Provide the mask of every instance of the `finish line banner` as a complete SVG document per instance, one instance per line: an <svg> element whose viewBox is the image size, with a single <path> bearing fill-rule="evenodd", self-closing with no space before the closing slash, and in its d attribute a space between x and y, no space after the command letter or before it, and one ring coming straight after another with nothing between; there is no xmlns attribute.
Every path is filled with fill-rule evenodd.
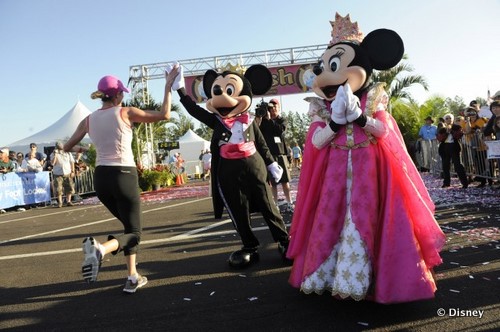
<svg viewBox="0 0 500 332"><path fill-rule="evenodd" d="M33 173L35 172L18 173L10 172L12 173L0 174L0 207L1 209L24 205L35 204L50 201L51 199L50 172L43 172Z"/></svg>
<svg viewBox="0 0 500 332"><path fill-rule="evenodd" d="M292 65L269 68L270 71L273 77L273 84L270 90L264 95L283 95L310 92L315 75L312 70L314 64L305 64L303 65ZM186 92L192 99L198 103L206 102L207 98L203 90L203 75L197 76L189 76L185 77L185 82Z"/></svg>

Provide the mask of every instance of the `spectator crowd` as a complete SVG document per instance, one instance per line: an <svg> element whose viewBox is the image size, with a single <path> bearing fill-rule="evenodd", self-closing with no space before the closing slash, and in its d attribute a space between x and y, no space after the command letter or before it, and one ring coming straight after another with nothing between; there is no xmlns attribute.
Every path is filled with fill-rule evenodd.
<svg viewBox="0 0 500 332"><path fill-rule="evenodd" d="M74 153L67 153L62 150L62 142L57 142L55 146L46 149L49 154L39 151L36 143L30 143L28 152L16 151L12 151L7 147L0 148L0 173L4 174L13 172L14 173L38 172L47 171L51 172L51 189L52 194L55 199L54 204L55 207L62 207L64 201L67 206L72 206L74 201L79 198L75 193L75 178L83 175L84 172L88 170L88 166L83 159L83 155L81 151ZM25 207L16 207L17 211L24 211ZM5 213L5 209L0 209L0 213ZM63 200L63 194L66 199Z"/></svg>
<svg viewBox="0 0 500 332"><path fill-rule="evenodd" d="M498 154L500 142L500 90L494 96L489 106L491 116L485 117L480 115L480 105L474 100L470 102L469 106L456 115L449 113L439 120L436 126L432 117L427 117L419 132L419 138L416 145L416 160L421 171L430 171L443 177L443 187L450 187L450 169L456 173L461 183L463 188L467 188L469 184L476 183L478 187L483 187L487 184L491 186L498 182L500 174Z"/></svg>

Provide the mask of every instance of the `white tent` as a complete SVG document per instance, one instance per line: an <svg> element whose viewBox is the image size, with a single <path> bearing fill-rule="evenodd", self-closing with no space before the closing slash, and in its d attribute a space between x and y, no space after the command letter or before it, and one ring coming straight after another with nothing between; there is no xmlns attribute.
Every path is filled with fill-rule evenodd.
<svg viewBox="0 0 500 332"><path fill-rule="evenodd" d="M7 146L12 151L21 152L25 153L29 151L29 147L30 143L36 143L38 147L38 151L43 152L43 147L53 147L57 141L66 141L73 133L81 121L82 120L91 113L89 109L79 101L69 110L69 111L53 124L41 131L28 137L12 143ZM83 141L91 142L87 135Z"/></svg>
<svg viewBox="0 0 500 332"><path fill-rule="evenodd" d="M183 136L178 139L179 143L179 149L173 150L170 152L171 154L179 152L185 161L185 165L187 174L192 174L196 173L196 166L200 166L199 156L202 150L206 150L210 149L210 142L198 136L195 132L190 129ZM199 171L202 172L202 169Z"/></svg>

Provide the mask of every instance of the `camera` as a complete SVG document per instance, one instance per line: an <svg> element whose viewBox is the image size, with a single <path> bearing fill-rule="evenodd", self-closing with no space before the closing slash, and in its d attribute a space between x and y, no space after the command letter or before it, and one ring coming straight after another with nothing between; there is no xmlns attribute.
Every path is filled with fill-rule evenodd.
<svg viewBox="0 0 500 332"><path fill-rule="evenodd" d="M268 103L262 100L259 104L256 105L255 111L255 115L258 117L264 117L267 115L268 109Z"/></svg>

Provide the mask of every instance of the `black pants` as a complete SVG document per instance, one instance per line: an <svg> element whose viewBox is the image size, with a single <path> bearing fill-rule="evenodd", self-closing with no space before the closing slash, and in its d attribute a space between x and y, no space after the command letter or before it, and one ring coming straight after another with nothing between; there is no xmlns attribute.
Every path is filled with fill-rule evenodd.
<svg viewBox="0 0 500 332"><path fill-rule="evenodd" d="M454 168L459 178L462 185L466 187L468 186L468 182L464 167L461 163L460 158L460 154L461 148L458 143L440 143L439 151L442 161L443 174L444 178L443 185L445 186L449 186L451 181L450 174L450 170L451 162L453 162Z"/></svg>
<svg viewBox="0 0 500 332"><path fill-rule="evenodd" d="M99 199L106 207L124 226L124 234L119 236L111 236L107 239L116 239L119 243L119 248L113 255L123 250L126 256L137 253L142 231L141 218L141 211L137 169L133 167L109 166L98 166L95 171L94 176L94 183L96 192Z"/></svg>
<svg viewBox="0 0 500 332"><path fill-rule="evenodd" d="M247 158L241 159L228 159L220 158L218 170L218 180L219 188L222 198L235 227L241 238L243 243L244 249L257 249L259 242L255 236L251 228L250 209L250 201L261 212L270 230L274 240L281 243L288 243L288 235L282 218L274 202L270 186L266 183L267 170L262 157L257 153Z"/></svg>

